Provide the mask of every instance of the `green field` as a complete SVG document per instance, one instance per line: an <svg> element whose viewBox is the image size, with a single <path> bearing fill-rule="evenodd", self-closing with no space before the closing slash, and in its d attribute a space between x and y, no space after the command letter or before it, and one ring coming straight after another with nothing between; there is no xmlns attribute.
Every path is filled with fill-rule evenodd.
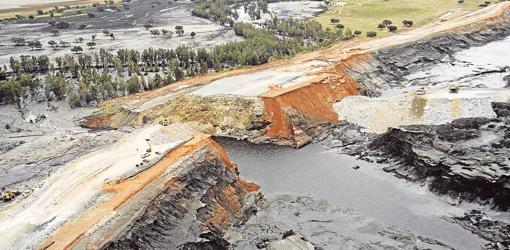
<svg viewBox="0 0 510 250"><path fill-rule="evenodd" d="M339 19L341 24L353 31L358 30L363 32L363 36L368 31L375 31L381 36L387 34L388 30L381 30L377 29L377 25L386 19L390 20L397 26L399 30L405 29L402 24L402 20L412 20L414 24L413 28L422 26L450 12L452 12L446 18L462 15L468 12L479 9L478 5L485 1L477 0L465 0L464 4L460 4L455 0L334 0L331 4L326 12L315 18L318 21L325 27L329 27L331 30L335 30L335 25L331 24L330 19L333 18ZM346 4L342 7L338 6L342 2Z"/></svg>

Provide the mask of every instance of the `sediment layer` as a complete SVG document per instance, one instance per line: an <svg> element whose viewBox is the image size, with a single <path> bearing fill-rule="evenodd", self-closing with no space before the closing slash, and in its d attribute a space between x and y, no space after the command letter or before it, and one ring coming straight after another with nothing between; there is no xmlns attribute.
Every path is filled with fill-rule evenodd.
<svg viewBox="0 0 510 250"><path fill-rule="evenodd" d="M459 119L445 125L420 125L406 126L391 129L373 142L370 146L371 150L378 153L380 157L388 157L398 161L384 170L415 181L427 181L431 189L442 194L448 194L466 200L474 201L479 200L492 204L499 209L506 210L510 209L510 180L508 173L510 166L510 105L506 103L493 103L494 110L498 116L497 118L471 118Z"/></svg>
<svg viewBox="0 0 510 250"><path fill-rule="evenodd" d="M256 209L256 204L261 198L257 185L246 182L238 177L236 167L228 158L225 151L208 136L199 136L173 150L155 165L142 172L127 179L104 185L105 189L114 195L111 198L96 206L61 227L48 239L40 245L38 249L59 249L66 248L81 249L98 248L105 249L148 248L162 249L175 248L190 242L209 241L206 239L221 239L222 232L231 226L246 221Z"/></svg>

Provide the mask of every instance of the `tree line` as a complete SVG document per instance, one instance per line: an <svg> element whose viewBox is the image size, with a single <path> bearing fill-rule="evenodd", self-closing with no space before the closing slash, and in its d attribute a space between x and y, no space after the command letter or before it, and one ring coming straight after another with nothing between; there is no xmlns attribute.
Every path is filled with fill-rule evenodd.
<svg viewBox="0 0 510 250"><path fill-rule="evenodd" d="M244 40L217 45L209 49L193 49L183 45L179 46L175 49L160 49L148 48L140 51L129 49L119 49L113 53L102 49L96 52L82 54L78 51L73 55L67 55L49 60L48 56L23 56L9 59L10 72L6 66L0 70L0 103L15 102L28 94L44 93L47 100L62 100L67 98L73 106L82 106L116 97L161 87L190 76L248 65L257 65L266 63L273 58L287 57L305 51L327 46L341 39L349 38L352 36L345 36L341 29L335 33L324 30L319 22L308 20L281 19L274 17L265 22L262 29L248 23L234 22L233 29L236 35L243 36ZM201 1L194 11L208 4L207 11L208 17L217 20L228 18L232 19L233 12L226 8L232 4L232 0Z"/></svg>

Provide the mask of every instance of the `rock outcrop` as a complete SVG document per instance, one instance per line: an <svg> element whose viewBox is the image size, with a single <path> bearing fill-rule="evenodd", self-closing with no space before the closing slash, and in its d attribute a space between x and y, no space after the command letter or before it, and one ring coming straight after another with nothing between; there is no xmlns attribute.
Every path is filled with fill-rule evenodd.
<svg viewBox="0 0 510 250"><path fill-rule="evenodd" d="M190 166L188 171L181 173L166 183L167 188L160 193L148 206L137 219L111 241L102 249L179 249L228 249L229 243L222 239L225 230L232 226L237 226L249 219L251 215L257 211L257 203L261 197L258 193L258 186L240 180L232 166L227 166L224 160L213 155L202 155Z"/></svg>
<svg viewBox="0 0 510 250"><path fill-rule="evenodd" d="M464 228L478 235L489 242L482 247L485 249L510 249L510 224L500 220L495 220L485 213L479 210L470 210L472 211L465 212L463 216L456 216L452 218L447 218L447 220L451 221L458 224Z"/></svg>
<svg viewBox="0 0 510 250"><path fill-rule="evenodd" d="M430 188L438 193L451 195L472 201L480 199L484 201L493 203L499 209L508 210L510 206L510 111L508 103L493 103L494 110L498 116L497 118L473 118L459 119L445 125L417 125L391 129L370 144L371 151L379 152L379 156L396 159L397 163L385 169L402 177L418 181L425 180L430 183Z"/></svg>
<svg viewBox="0 0 510 250"><path fill-rule="evenodd" d="M363 93L369 96L376 96L380 93L381 89L386 89L390 87L401 87L405 76L435 65L453 56L454 53L473 47L481 46L493 41L502 40L510 35L510 24L507 13L504 18L496 18L483 23L472 24L464 27L460 27L447 32L436 34L416 42L408 43L381 49L374 52L363 55L357 55L356 57L363 57L363 61L358 59L356 64L352 64L346 70L349 76L356 80L362 89Z"/></svg>

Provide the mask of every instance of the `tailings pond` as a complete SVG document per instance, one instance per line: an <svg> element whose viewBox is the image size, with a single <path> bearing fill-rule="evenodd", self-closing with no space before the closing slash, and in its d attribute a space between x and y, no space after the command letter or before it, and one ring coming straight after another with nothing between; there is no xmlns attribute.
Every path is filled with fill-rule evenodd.
<svg viewBox="0 0 510 250"><path fill-rule="evenodd" d="M404 181L384 172L381 164L369 163L330 150L319 144L313 144L300 149L296 149L271 145L258 145L243 141L238 141L233 139L217 138L220 144L226 148L231 159L237 164L242 177L260 185L264 194L267 199L281 195L311 196L315 199L323 199L334 206L352 209L374 223L381 225L397 228L440 241L458 249L478 249L486 242L470 232L455 224L448 222L443 218L455 215L462 215L472 205L464 204L460 207L457 203L446 197L439 197L429 192L426 187ZM354 235L358 232L342 232Z"/></svg>

